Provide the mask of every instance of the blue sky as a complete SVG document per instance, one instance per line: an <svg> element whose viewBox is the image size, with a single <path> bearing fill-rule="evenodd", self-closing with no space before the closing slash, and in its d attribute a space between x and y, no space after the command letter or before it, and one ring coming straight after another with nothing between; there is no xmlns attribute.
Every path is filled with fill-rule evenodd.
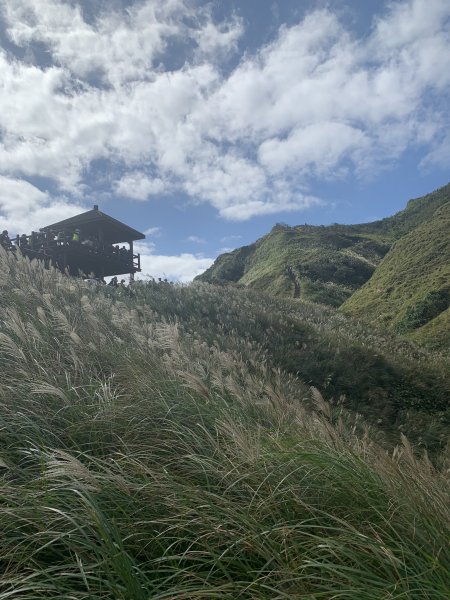
<svg viewBox="0 0 450 600"><path fill-rule="evenodd" d="M210 265L220 252L253 242L277 222L322 224L363 222L385 217L403 208L407 201L448 183L450 162L450 2L446 0L336 0L332 1L310 0L0 0L0 229L25 233L100 204L100 209L148 234L141 247L145 274L187 281Z"/></svg>

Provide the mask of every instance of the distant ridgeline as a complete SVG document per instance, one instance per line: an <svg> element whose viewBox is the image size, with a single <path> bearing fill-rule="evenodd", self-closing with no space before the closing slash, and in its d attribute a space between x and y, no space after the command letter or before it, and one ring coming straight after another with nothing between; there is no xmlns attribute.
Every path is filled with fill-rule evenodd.
<svg viewBox="0 0 450 600"><path fill-rule="evenodd" d="M219 284L233 283L257 289L279 296L297 298L341 308L343 312L368 320L374 324L394 330L415 340L442 348L450 346L450 184L434 192L409 202L406 208L393 216L379 221L359 225L301 226L275 225L269 233L252 244L219 256L211 267L196 279Z"/></svg>

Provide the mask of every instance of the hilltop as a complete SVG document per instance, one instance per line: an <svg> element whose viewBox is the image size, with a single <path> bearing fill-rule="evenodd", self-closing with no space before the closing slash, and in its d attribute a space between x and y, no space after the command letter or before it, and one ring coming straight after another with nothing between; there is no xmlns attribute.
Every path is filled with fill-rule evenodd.
<svg viewBox="0 0 450 600"><path fill-rule="evenodd" d="M269 233L250 245L219 256L211 267L196 279L200 281L219 284L232 283L268 292L279 297L293 297L335 307L344 306L346 312L374 318L374 312L364 312L369 303L376 312L375 305L368 298L376 287L372 286L363 287L378 271L387 262L389 268L396 268L400 279L405 261L412 259L416 252L414 239L420 240L427 236L428 253L434 252L433 271L444 277L450 258L450 251L445 241L449 237L445 206L450 200L450 184L432 193L410 201L404 210L383 220L357 225L303 226L292 226L277 224ZM432 284L435 278L427 276L426 282L421 282L421 290L425 295L436 291ZM425 254L421 263L414 271L418 279L427 267ZM401 302L397 305L392 303L390 310L397 311L393 321L406 309ZM388 287L396 286L396 274L392 273ZM354 302L349 300L362 287L365 292L357 295ZM409 235L409 243L396 244L400 240ZM395 248L396 259L392 260L391 251ZM430 337L423 335L421 339L426 340ZM360 310L354 310L358 304Z"/></svg>

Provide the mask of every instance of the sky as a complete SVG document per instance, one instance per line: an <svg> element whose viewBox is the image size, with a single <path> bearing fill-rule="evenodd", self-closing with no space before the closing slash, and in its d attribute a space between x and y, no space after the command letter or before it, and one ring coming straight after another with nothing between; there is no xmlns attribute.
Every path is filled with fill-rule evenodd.
<svg viewBox="0 0 450 600"><path fill-rule="evenodd" d="M290 224L360 223L383 218L403 209L408 200L430 192L450 181L450 0L0 0L0 228L15 234L34 230L99 205L102 211L147 234L139 245L144 275L187 282L210 266L219 254L255 241L279 222Z"/></svg>

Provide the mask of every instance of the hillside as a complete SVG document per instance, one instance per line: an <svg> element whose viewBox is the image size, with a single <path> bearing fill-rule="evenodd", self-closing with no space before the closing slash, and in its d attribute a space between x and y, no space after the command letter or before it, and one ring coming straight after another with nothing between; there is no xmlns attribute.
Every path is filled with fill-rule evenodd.
<svg viewBox="0 0 450 600"><path fill-rule="evenodd" d="M196 279L201 281L220 284L231 282L258 290L264 290L279 297L296 297L336 307L341 305L369 280L395 241L431 219L436 210L450 200L450 184L421 198L411 200L404 210L391 217L376 222L357 225L305 226L292 227L281 224L276 225L271 232L253 244L219 256L211 267Z"/></svg>
<svg viewBox="0 0 450 600"><path fill-rule="evenodd" d="M210 268L196 279L200 281L219 284L231 282L267 292L280 297L295 297L332 306L338 306L370 278L376 267L390 247L389 238L383 231L372 233L354 226L331 226L327 227L305 226L290 227L283 224L277 224L271 232L253 244L220 256Z"/></svg>
<svg viewBox="0 0 450 600"><path fill-rule="evenodd" d="M342 305L342 311L361 318L368 319L373 323L406 335L417 341L437 346L450 346L450 200L445 204L437 209L427 221L421 223L410 232L404 235L394 244L369 281Z"/></svg>
<svg viewBox="0 0 450 600"><path fill-rule="evenodd" d="M341 597L351 600L418 597L446 600L450 593L450 489L448 479L448 359L389 337L379 337L347 317L326 308L244 290L197 284L184 287L148 282L123 290L90 285L0 249L0 528L0 598L55 600L192 600L199 598L270 600ZM425 447L432 453L433 464L421 453ZM374 428L353 411L360 408ZM403 432L417 443L412 448Z"/></svg>

